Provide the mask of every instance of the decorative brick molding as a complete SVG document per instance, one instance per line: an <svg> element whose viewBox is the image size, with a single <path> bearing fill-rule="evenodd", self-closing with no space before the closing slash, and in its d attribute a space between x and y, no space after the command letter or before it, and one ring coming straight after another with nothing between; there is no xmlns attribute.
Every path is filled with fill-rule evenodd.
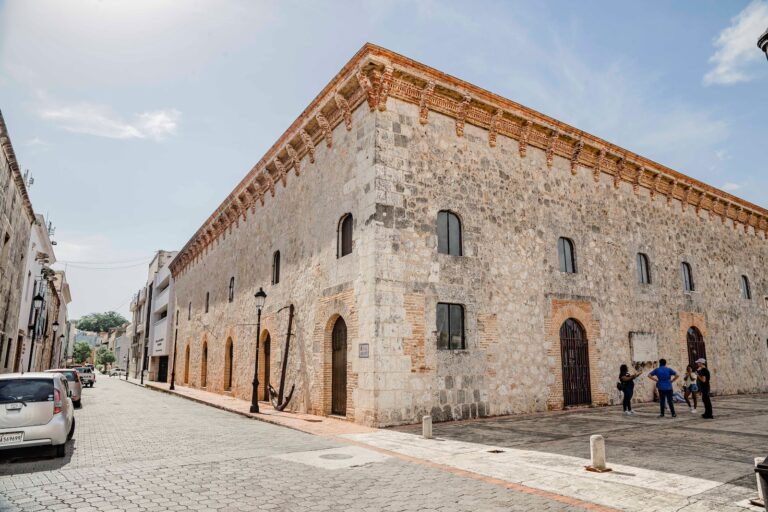
<svg viewBox="0 0 768 512"><path fill-rule="evenodd" d="M570 318L577 320L585 330L588 344L591 396L593 405L605 405L609 404L608 395L600 387L601 375L599 361L599 356L596 345L600 337L600 322L593 318L591 302L586 301L562 299L552 299L550 312L544 321L546 341L548 345L547 356L549 373L555 377L553 382L548 386L547 408L551 410L562 409L564 403L562 373L562 364L560 340L560 329L563 323Z"/></svg>
<svg viewBox="0 0 768 512"><path fill-rule="evenodd" d="M425 341L426 337L425 326L425 305L426 299L424 293L410 293L404 295L404 301L405 317L406 323L411 329L410 335L405 337L403 341L403 351L406 356L410 357L411 361L411 373L422 373L430 371L426 364L425 351Z"/></svg>
<svg viewBox="0 0 768 512"><path fill-rule="evenodd" d="M477 317L478 341L478 345L480 349L486 350L492 345L498 342L499 338L498 334L497 315L495 314L478 314Z"/></svg>
<svg viewBox="0 0 768 512"><path fill-rule="evenodd" d="M250 210L254 214L257 200L263 206L266 193L273 197L277 180L287 187L287 172L291 167L299 177L299 163L306 154L312 164L316 156L316 146L323 141L331 149L333 129L343 122L349 131L352 127L352 113L366 101L371 112L386 110L387 98L392 97L417 105L420 111L420 122L427 125L430 109L455 119L457 137L463 137L466 123L488 130L489 145L494 148L499 134L518 141L520 157L525 158L528 145L545 151L548 165L553 166L555 155L570 161L571 172L575 174L579 166L591 168L596 183L603 172L611 177L615 188L627 181L637 194L641 188L649 188L652 199L657 192L666 195L668 205L678 199L684 211L689 204L695 206L697 213L703 209L725 221L730 218L735 228L741 223L745 231L768 238L768 210L720 190L519 104L378 46L366 44L328 84L185 245L170 266L174 277L199 258L211 242L223 235Z"/></svg>
<svg viewBox="0 0 768 512"><path fill-rule="evenodd" d="M355 419L355 407L354 392L358 384L358 374L353 369L352 363L358 344L358 320L353 289L349 288L335 294L322 297L317 306L315 316L315 327L313 343L313 354L322 361L322 386L309 390L310 396L310 413L320 415L331 415L332 351L332 333L336 320L340 317L344 319L347 327L347 397L346 414L349 419Z"/></svg>
<svg viewBox="0 0 768 512"><path fill-rule="evenodd" d="M32 222L36 217L28 193L24 179L21 173L5 122L0 110L0 150L2 150L11 172L14 181L20 192L25 209Z"/></svg>

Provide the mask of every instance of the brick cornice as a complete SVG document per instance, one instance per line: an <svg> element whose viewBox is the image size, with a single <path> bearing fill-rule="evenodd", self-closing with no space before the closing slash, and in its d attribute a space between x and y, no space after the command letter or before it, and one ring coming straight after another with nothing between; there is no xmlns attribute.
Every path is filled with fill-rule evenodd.
<svg viewBox="0 0 768 512"><path fill-rule="evenodd" d="M548 167L552 165L554 155L570 160L571 172L575 175L579 166L591 168L596 182L603 173L611 177L616 188L623 182L630 183L637 194L641 187L649 189L652 200L659 193L669 201L679 200L683 210L692 205L698 214L702 209L724 220L731 219L735 227L740 223L748 233L750 227L768 237L768 210L737 197L515 102L378 46L366 44L325 87L190 239L170 265L174 276L181 272L238 219L246 216L249 209L253 212L257 202L263 205L266 197L274 197L276 185L286 186L290 169L300 177L299 163L306 154L314 164L316 147L323 144L332 148L332 130L341 123L351 130L353 111L366 102L370 112L386 110L387 98L393 97L419 106L420 123L427 124L430 110L455 118L457 137L463 137L466 123L488 130L488 144L493 148L499 135L519 140L521 157L525 158L528 145L546 151Z"/></svg>
<svg viewBox="0 0 768 512"><path fill-rule="evenodd" d="M24 179L20 171L16 157L4 119L0 110L0 145L10 168L12 176L16 185L20 192L24 206L30 218L30 222L35 221L35 214L28 193Z"/></svg>

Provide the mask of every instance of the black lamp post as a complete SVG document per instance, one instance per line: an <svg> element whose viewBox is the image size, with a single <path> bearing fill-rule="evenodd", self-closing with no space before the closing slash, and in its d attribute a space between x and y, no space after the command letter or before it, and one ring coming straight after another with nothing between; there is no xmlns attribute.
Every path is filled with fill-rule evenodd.
<svg viewBox="0 0 768 512"><path fill-rule="evenodd" d="M172 369L171 380L169 389L171 390L175 390L175 369L176 365L177 347L177 340L175 335L174 341L173 358Z"/></svg>
<svg viewBox="0 0 768 512"><path fill-rule="evenodd" d="M765 53L767 58L768 58L768 30L766 30L760 37L758 40L757 45L760 49L762 51Z"/></svg>
<svg viewBox="0 0 768 512"><path fill-rule="evenodd" d="M52 334L51 351L49 361L49 365L53 363L54 349L55 342L56 338L56 334L58 330L59 326L59 324L57 320L56 319L52 325Z"/></svg>
<svg viewBox="0 0 768 512"><path fill-rule="evenodd" d="M261 313L267 296L261 287L255 295L255 303L257 310L257 325L256 346L255 363L253 384L252 397L252 401L250 409L250 413L259 413L258 396L258 368L259 354Z"/></svg>
<svg viewBox="0 0 768 512"><path fill-rule="evenodd" d="M63 357L66 353L64 349L63 351L65 341L65 337L63 334L59 336L60 345L59 343L59 355L57 363L58 368L63 366Z"/></svg>
<svg viewBox="0 0 768 512"><path fill-rule="evenodd" d="M28 373L31 369L34 352L37 336L37 328L38 320L44 299L44 297L38 292L33 299L33 304L35 313L34 316L33 329L28 365Z"/></svg>
<svg viewBox="0 0 768 512"><path fill-rule="evenodd" d="M128 381L129 369L129 363L130 359L127 353L124 357L125 363L126 376L125 380Z"/></svg>

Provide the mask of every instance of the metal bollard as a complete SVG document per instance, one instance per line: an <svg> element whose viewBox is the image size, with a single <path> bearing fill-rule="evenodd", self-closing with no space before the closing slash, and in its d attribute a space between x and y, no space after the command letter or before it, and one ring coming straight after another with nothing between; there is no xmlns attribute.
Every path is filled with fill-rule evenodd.
<svg viewBox="0 0 768 512"><path fill-rule="evenodd" d="M432 439L433 435L432 430L432 417L427 415L428 416L423 416L422 423L423 438L428 439Z"/></svg>
<svg viewBox="0 0 768 512"><path fill-rule="evenodd" d="M606 466L606 459L605 441L603 435L592 435L590 438L590 443L591 465L586 467L587 471L600 472L608 472L612 470Z"/></svg>

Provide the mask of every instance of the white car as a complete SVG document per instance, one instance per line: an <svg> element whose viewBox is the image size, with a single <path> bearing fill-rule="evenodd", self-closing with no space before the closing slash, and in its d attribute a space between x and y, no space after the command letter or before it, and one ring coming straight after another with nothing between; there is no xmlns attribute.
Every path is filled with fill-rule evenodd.
<svg viewBox="0 0 768 512"><path fill-rule="evenodd" d="M41 373L10 374L0 375L0 450L51 445L55 447L57 457L64 457L66 448L66 442L73 437L75 428L74 407L70 398L71 394L65 376L59 373Z"/></svg>
<svg viewBox="0 0 768 512"><path fill-rule="evenodd" d="M109 370L109 374L108 374L110 377L115 376L122 377L120 376L125 376L126 372L124 369L120 368L113 368Z"/></svg>

